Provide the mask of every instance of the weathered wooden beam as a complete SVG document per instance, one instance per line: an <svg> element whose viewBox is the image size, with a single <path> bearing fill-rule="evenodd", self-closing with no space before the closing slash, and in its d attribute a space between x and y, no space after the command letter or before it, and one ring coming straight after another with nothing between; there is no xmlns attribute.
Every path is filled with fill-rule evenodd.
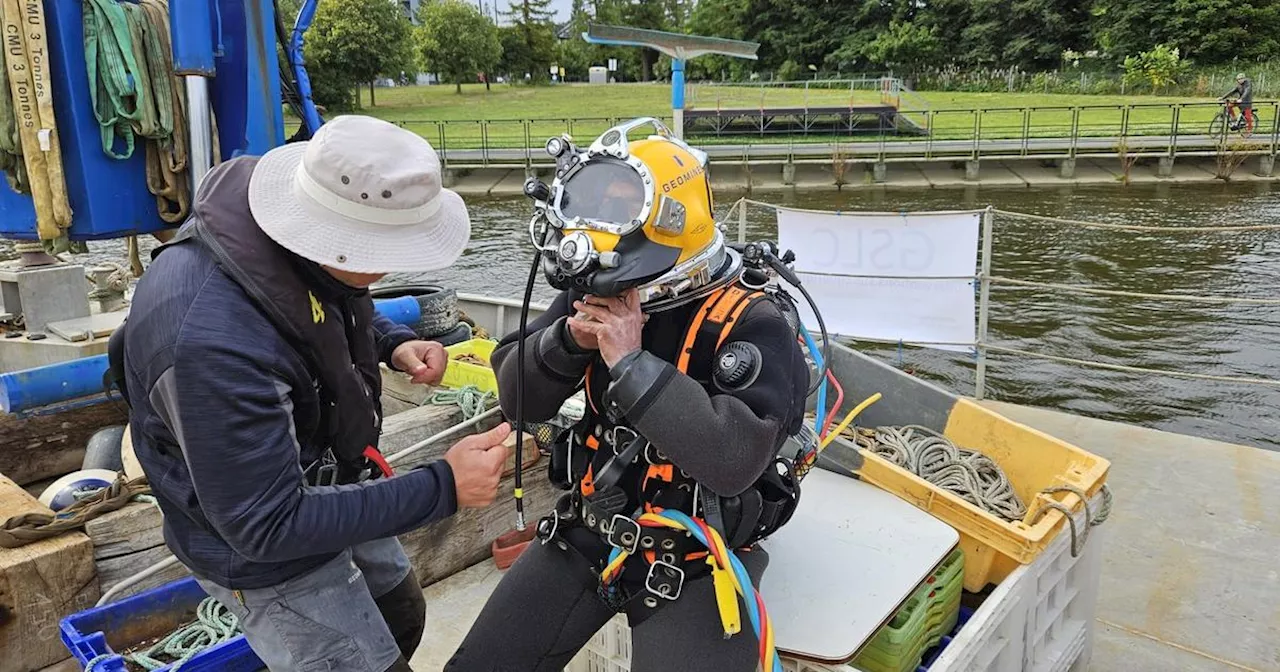
<svg viewBox="0 0 1280 672"><path fill-rule="evenodd" d="M136 574L169 557L171 554L166 546L162 545L137 552L95 561L100 583L104 590L109 590L123 580ZM177 563L118 594L115 599L132 595L186 576L190 573L184 565Z"/></svg>
<svg viewBox="0 0 1280 672"><path fill-rule="evenodd" d="M94 557L97 561L138 552L164 545L162 529L162 516L155 504L131 503L116 511L111 512L88 522L84 528L94 544Z"/></svg>
<svg viewBox="0 0 1280 672"><path fill-rule="evenodd" d="M64 616L93 606L100 594L92 556L92 545L85 533L69 532L59 536L11 549L0 548L0 672L23 672L40 669L66 659L67 651L59 638L59 622ZM31 512L52 513L9 478L0 474L0 520Z"/></svg>
<svg viewBox="0 0 1280 672"><path fill-rule="evenodd" d="M106 402L60 413L22 419L7 415L0 418L0 472L21 486L45 479L56 478L81 468L88 439L96 432L105 427L128 423L127 414L115 403Z"/></svg>

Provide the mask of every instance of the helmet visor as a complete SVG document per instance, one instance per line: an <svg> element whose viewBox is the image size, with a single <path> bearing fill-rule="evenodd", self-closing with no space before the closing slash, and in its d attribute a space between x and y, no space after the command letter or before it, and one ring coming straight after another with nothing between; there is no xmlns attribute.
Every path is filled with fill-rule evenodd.
<svg viewBox="0 0 1280 672"><path fill-rule="evenodd" d="M559 209L565 221L581 218L586 227L622 235L630 232L642 225L640 219L646 204L645 185L639 173L633 167L621 162L597 159L586 163L562 185L559 201Z"/></svg>

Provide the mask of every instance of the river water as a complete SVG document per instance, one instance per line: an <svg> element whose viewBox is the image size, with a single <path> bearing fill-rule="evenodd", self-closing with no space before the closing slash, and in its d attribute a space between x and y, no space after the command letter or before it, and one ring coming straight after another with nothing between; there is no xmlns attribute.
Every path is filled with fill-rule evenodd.
<svg viewBox="0 0 1280 672"><path fill-rule="evenodd" d="M991 291L990 340L995 345L1093 361L1219 376L1249 376L1280 380L1280 306L1173 302L996 286ZM1280 230L1224 233L1147 233L1072 227L998 219L993 240L993 274L1010 278L1140 292L1277 298L1280 275ZM1280 449L1280 388L1131 373L1064 364L1016 355L991 354L987 379L987 397L1271 449ZM1280 187L1261 184L1072 187L1038 190L986 188L799 193L793 191L753 194L757 200L812 209L885 211L996 208L1035 214L1105 222L1167 226L1231 226L1280 223ZM520 298L531 256L527 236L528 200L518 198L467 198L474 225L471 245L456 266L427 278L389 278L390 283L408 280L436 282L471 292ZM974 393L974 356L961 353L858 343L857 347L958 393ZM748 234L753 240L776 237L776 222L768 211L755 210ZM115 242L91 244L90 258L121 258L122 245ZM534 300L547 301L555 295L542 281L536 287ZM723 214L735 197L723 194L717 210Z"/></svg>

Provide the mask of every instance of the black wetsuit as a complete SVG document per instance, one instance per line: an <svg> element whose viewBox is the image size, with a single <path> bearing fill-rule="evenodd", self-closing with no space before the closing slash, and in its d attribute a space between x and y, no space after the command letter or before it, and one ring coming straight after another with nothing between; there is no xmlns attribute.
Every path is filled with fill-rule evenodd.
<svg viewBox="0 0 1280 672"><path fill-rule="evenodd" d="M809 372L793 328L770 300L750 305L727 340L754 344L763 355L759 375L743 389L726 394L705 377L711 362L692 362L687 376L672 366L698 302L652 315L643 332L642 351L625 358L610 372L595 351L579 350L567 331L566 318L573 312L569 295L561 294L546 313L530 324L526 345L525 421L536 422L554 417L566 399L581 389L583 376L592 365L591 405L597 408L617 402L631 426L702 486L728 498L752 487L782 444L802 424ZM560 672L584 645L615 613L598 595L599 569L589 565L605 558L611 548L588 528L578 527L561 532L572 548L534 542L505 576L446 670L453 672ZM650 612L639 600L625 608L633 628L632 672L695 671L752 672L758 665L758 644L743 611L743 632L725 640L710 575L687 580L678 599ZM517 361L515 335L507 336L493 355L504 413L513 418ZM757 585L769 561L765 552L756 547L738 554ZM642 460L624 473L619 485L629 493L636 493L646 463ZM627 568L620 579L634 588L644 574Z"/></svg>

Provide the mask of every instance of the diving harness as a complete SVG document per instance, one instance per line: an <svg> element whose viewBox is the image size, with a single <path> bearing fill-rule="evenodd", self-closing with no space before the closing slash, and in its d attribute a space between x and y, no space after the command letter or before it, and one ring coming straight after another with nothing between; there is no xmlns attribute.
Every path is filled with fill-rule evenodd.
<svg viewBox="0 0 1280 672"><path fill-rule="evenodd" d="M764 671L782 671L765 605L734 549L746 550L787 523L798 505L800 482L807 470L794 469L817 453L817 434L806 425L783 444L756 483L739 497L723 498L696 483L621 418L599 412L591 391L592 370L585 377L587 409L580 421L555 428L555 438L537 442L549 456L549 480L565 492L551 513L538 521L536 535L542 543L578 550L564 535L573 528L586 528L612 547L603 568L595 559L583 556L600 574L599 597L616 612L630 611L638 601L649 613L678 598L686 581L711 573L725 638L741 632L740 595L759 643ZM627 132L649 122L658 129L658 137L678 144L705 162L705 155L674 139L658 121L642 118L609 130L585 150L577 149L568 135L550 139L546 149L558 162L552 187L530 177L524 191L536 204L528 229L536 252L527 281L517 337L517 376L515 396L516 464L522 464L525 343L533 285L540 270L554 288L610 296L621 290L620 270L631 273L625 280L639 289L644 313L655 313L702 300L685 335L676 369L687 374L692 361L711 362L728 381L742 375L732 343L721 349L736 320L756 301L769 300L778 307L802 344L807 343L819 374L810 395L828 373L829 338L819 309L790 266L795 256L768 243L726 244L723 225L716 224L713 245L657 273L629 256L626 236L640 229L658 207L654 228L684 226L681 203L653 195L657 181L645 164L627 155ZM628 223L591 222L623 239L611 249L598 249L593 238L581 230L583 215L573 213L572 192L564 187L594 161L631 168L648 192ZM796 302L780 284L783 279L801 291L820 323L823 347L821 356L802 323ZM617 484L629 467L645 462L640 509L627 512L628 496ZM639 590L629 591L617 580L630 559L639 557L648 566ZM521 472L515 471L517 530L525 530ZM595 454L607 455L611 454L596 471Z"/></svg>

